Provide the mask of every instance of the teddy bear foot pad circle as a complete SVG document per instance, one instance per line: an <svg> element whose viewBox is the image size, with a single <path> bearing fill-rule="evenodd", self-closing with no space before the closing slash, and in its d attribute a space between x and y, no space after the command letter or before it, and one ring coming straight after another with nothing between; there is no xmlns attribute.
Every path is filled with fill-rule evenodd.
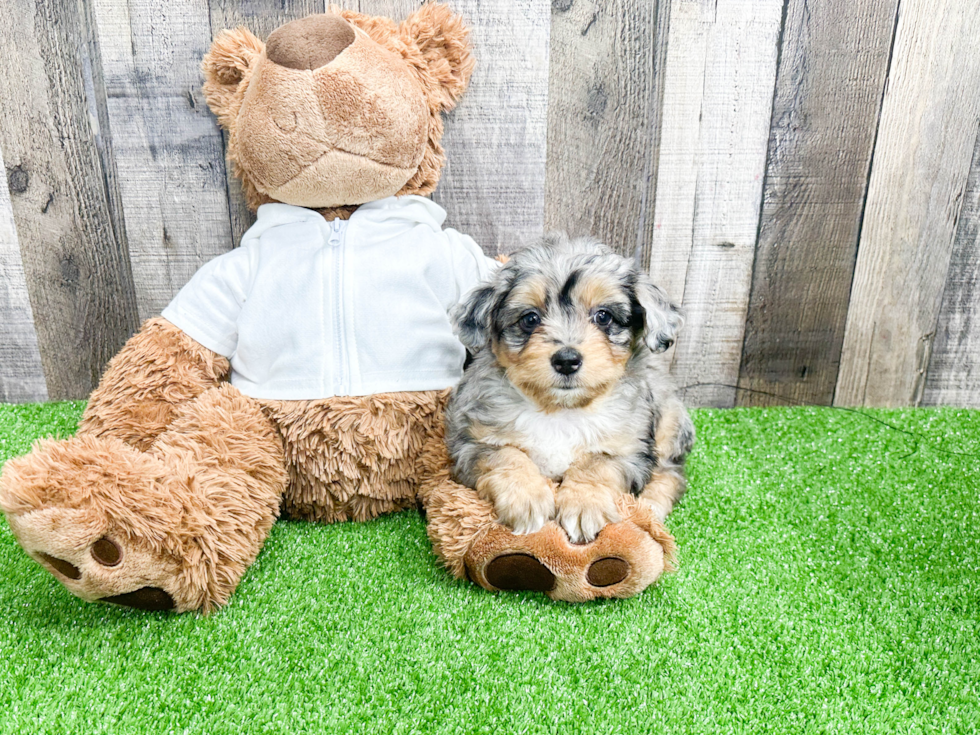
<svg viewBox="0 0 980 735"><path fill-rule="evenodd" d="M626 579L630 572L630 565L625 560L615 557L605 557L597 560L591 565L586 575L588 582L595 587L607 587L621 582Z"/></svg>
<svg viewBox="0 0 980 735"><path fill-rule="evenodd" d="M525 590L547 592L555 588L556 577L547 567L531 555L519 553L502 555L496 558L487 565L485 575L488 582L499 590Z"/></svg>
<svg viewBox="0 0 980 735"><path fill-rule="evenodd" d="M488 582L498 589L511 591L526 590L530 591L549 592L553 590L556 584L556 577L544 564L529 554L515 553L497 557L487 565L485 575ZM607 587L620 583L630 575L630 565L625 560L615 557L603 557L591 564L586 575L588 582L595 587Z"/></svg>

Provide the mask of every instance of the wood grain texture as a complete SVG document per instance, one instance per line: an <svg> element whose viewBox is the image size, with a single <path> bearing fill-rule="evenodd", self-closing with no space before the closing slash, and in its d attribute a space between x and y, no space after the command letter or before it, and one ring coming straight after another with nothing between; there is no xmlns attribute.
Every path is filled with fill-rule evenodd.
<svg viewBox="0 0 980 735"><path fill-rule="evenodd" d="M422 4L422 0L331 0L332 4L357 11L368 15L385 16L400 22ZM456 7L450 2L451 7Z"/></svg>
<svg viewBox="0 0 980 735"><path fill-rule="evenodd" d="M200 266L233 247L221 138L203 98L200 62L211 41L207 9L194 0L92 0L101 45L103 74L108 95L108 116L140 319L157 316Z"/></svg>
<svg viewBox="0 0 980 735"><path fill-rule="evenodd" d="M743 405L764 405L790 402L830 405L833 401L873 145L888 66L898 0L788 0L773 108L762 211L738 385L758 392L739 392L736 403Z"/></svg>
<svg viewBox="0 0 980 735"><path fill-rule="evenodd" d="M11 402L15 403L47 400L47 392L23 267L6 177L0 180L0 402ZM0 156L0 170L3 162Z"/></svg>
<svg viewBox="0 0 980 735"><path fill-rule="evenodd" d="M839 405L917 405L921 401L961 204L980 118L980 55L976 51L976 40L980 35L980 14L975 3L952 0L903 0L899 11L893 59L883 104L849 309L835 401Z"/></svg>
<svg viewBox="0 0 980 735"><path fill-rule="evenodd" d="M96 385L104 365L138 326L136 300L125 236L112 202L119 199L114 191L112 144L100 122L105 119L105 91L102 87L98 41L85 5L69 0L36 3L23 0L0 2L0 139L36 329L50 399L83 398Z"/></svg>
<svg viewBox="0 0 980 735"><path fill-rule="evenodd" d="M972 164L960 214L931 356L922 405L950 405L980 408L980 266L980 154L980 135L978 135L973 154Z"/></svg>
<svg viewBox="0 0 980 735"><path fill-rule="evenodd" d="M655 195L663 85L661 72L666 58L667 1L617 0L604 3L564 0L552 2L545 222L547 229L563 230L575 235L592 234L625 256L640 252L641 262L648 262L653 229L652 209Z"/></svg>
<svg viewBox="0 0 980 735"><path fill-rule="evenodd" d="M477 64L469 88L457 108L446 117L446 132L443 141L448 160L439 186L432 198L448 211L447 224L474 237L488 255L511 251L543 230L547 124L550 5L546 0L515 0L505 5L474 0L452 0L449 5L464 16L470 28Z"/></svg>
<svg viewBox="0 0 980 735"><path fill-rule="evenodd" d="M673 0L671 4L656 203L650 274L686 311L686 324L674 348L672 371L686 401L694 405L732 406L736 399L734 386L738 377L760 207L783 5L782 0L762 0L750 3L729 0Z"/></svg>

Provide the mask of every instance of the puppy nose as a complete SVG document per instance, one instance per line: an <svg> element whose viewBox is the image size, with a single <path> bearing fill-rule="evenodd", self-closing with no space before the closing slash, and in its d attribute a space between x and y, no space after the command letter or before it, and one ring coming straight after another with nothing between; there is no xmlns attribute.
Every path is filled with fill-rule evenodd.
<svg viewBox="0 0 980 735"><path fill-rule="evenodd" d="M268 37L266 45L267 58L275 63L288 68L300 70L315 70L329 63L347 47L354 42L355 36L352 26L339 15L329 14L320 14L310 16L287 23L276 30Z"/></svg>
<svg viewBox="0 0 980 735"><path fill-rule="evenodd" d="M553 368L559 373L563 375L571 375L579 370L582 364L582 354L573 348L565 347L552 355L551 361Z"/></svg>

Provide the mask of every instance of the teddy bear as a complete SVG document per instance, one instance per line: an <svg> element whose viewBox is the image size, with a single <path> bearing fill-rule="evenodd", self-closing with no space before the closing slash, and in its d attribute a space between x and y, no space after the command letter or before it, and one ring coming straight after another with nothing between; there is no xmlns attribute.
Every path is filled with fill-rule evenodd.
<svg viewBox="0 0 980 735"><path fill-rule="evenodd" d="M204 265L159 317L149 319L109 363L72 439L40 441L27 456L8 461L0 478L0 505L20 546L78 598L152 610L211 612L226 603L280 515L320 522L359 521L420 505L435 554L451 574L491 589L532 589L568 601L630 596L650 585L672 563L673 540L649 507L630 496L620 499L622 521L608 526L591 544L575 546L555 523L523 537L496 522L490 504L453 480L443 436L443 408L464 367L465 351L453 334L448 312L496 266L469 237L442 227L446 213L429 199L444 163L442 114L454 108L475 66L463 20L443 5L430 2L400 23L337 8L281 26L263 43L244 28L220 33L203 60L206 100L227 135L227 157L257 218L238 247Z"/></svg>

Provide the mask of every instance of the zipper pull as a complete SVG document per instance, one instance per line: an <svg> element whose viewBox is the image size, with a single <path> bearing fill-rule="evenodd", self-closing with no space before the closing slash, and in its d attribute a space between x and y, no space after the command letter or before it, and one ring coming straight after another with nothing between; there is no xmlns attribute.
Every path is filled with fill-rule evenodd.
<svg viewBox="0 0 980 735"><path fill-rule="evenodd" d="M339 245L341 240L341 236L342 222L338 218L330 222L331 234L328 241L330 245L335 247Z"/></svg>

